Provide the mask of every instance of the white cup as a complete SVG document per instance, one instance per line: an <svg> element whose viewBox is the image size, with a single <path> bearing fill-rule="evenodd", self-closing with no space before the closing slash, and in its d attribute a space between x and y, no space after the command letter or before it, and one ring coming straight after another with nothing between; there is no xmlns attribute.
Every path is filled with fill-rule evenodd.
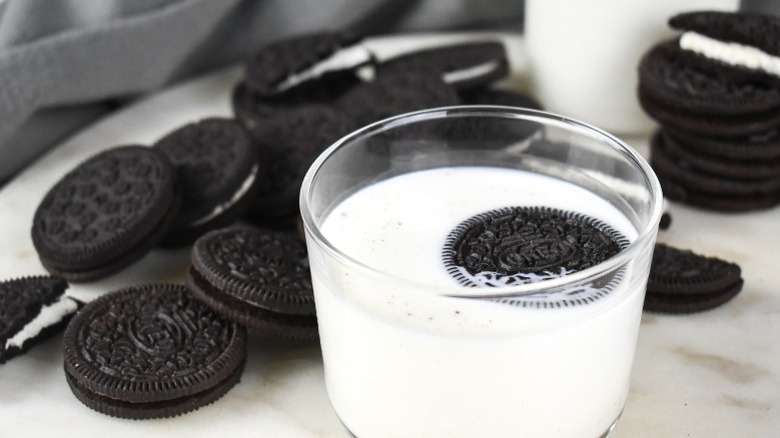
<svg viewBox="0 0 780 438"><path fill-rule="evenodd" d="M637 66L641 58L654 44L675 34L666 24L670 17L681 12L699 10L737 10L738 0L644 0L640 1L622 0L525 0L525 34L530 74L535 93L547 110L584 121L616 134L648 134L655 124L642 112L637 99Z"/></svg>

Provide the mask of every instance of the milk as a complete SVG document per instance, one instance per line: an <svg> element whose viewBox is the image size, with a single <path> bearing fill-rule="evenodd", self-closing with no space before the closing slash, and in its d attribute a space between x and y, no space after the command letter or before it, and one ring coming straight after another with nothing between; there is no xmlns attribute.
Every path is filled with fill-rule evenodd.
<svg viewBox="0 0 780 438"><path fill-rule="evenodd" d="M631 241L637 237L637 230L621 212L594 193L562 180L522 170L473 167L456 167L419 171L390 178L356 191L334 207L321 224L321 232L336 248L364 265L340 264L310 242L309 249L328 393L334 408L345 425L356 437L443 436L526 436L535 437L558 436L597 437L609 429L618 417L625 402L648 270L623 266L613 291L590 304L548 309L508 305L489 300L450 296L453 289L473 294L497 292L495 288L463 288L444 270L441 249L449 232L461 222L481 212L509 206L545 206L583 213L605 221Z"/></svg>

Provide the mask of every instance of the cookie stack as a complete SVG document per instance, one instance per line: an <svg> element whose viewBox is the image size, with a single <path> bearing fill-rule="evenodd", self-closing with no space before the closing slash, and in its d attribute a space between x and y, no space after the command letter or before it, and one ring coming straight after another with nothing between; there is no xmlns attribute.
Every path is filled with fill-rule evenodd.
<svg viewBox="0 0 780 438"><path fill-rule="evenodd" d="M712 210L727 211L744 211L768 208L780 202L780 18L748 13L702 11L681 14L671 18L669 23L672 28L682 31L680 37L656 45L642 59L639 66L639 98L643 109L661 125L653 138L651 146L651 162L669 199Z"/></svg>

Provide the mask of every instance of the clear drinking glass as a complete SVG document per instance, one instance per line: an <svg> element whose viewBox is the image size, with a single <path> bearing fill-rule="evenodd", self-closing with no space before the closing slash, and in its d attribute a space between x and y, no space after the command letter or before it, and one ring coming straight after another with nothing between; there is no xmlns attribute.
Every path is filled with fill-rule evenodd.
<svg viewBox="0 0 780 438"><path fill-rule="evenodd" d="M643 157L616 138L589 125L552 114L509 107L467 106L424 110L375 123L341 139L318 158L304 178L300 200L312 274L327 389L332 406L351 435L363 438L414 436L530 436L605 436L612 430L625 404L648 272L660 217L662 195L657 179ZM587 239L581 235L564 239L498 237L490 228L477 237L468 233L486 217L501 218L512 208L550 211L568 218L588 218L614 235L620 246L615 254L580 270L559 267L580 256ZM481 238L501 269L491 266L475 274L455 258L464 242L476 244L463 252L471 259L484 248ZM552 267L532 274L503 271L518 263Z"/></svg>

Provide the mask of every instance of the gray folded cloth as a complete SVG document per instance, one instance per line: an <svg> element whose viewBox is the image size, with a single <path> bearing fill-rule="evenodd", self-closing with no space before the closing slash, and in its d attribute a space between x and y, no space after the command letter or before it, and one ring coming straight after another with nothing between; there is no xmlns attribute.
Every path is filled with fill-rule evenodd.
<svg viewBox="0 0 780 438"><path fill-rule="evenodd" d="M0 185L59 139L128 98L151 92L179 80L222 66L241 61L261 45L296 34L328 29L347 29L366 35L401 32L467 29L521 29L523 7L521 0L287 0L0 0Z"/></svg>

